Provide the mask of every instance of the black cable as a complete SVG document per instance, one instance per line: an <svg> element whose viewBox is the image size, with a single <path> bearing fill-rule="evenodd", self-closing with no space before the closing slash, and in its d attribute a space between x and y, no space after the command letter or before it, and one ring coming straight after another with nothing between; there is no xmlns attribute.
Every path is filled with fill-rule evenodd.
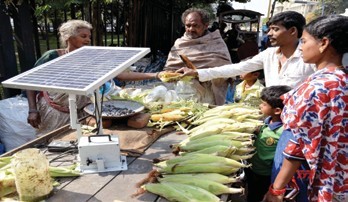
<svg viewBox="0 0 348 202"><path fill-rule="evenodd" d="M50 160L49 159L49 163L50 163L67 155L68 154L73 154L78 152L77 146L76 148L73 148L62 153Z"/></svg>

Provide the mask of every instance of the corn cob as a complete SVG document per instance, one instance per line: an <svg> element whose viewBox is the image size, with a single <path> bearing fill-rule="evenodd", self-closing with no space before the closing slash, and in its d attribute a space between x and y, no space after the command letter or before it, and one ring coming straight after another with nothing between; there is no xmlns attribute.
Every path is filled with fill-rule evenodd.
<svg viewBox="0 0 348 202"><path fill-rule="evenodd" d="M191 154L198 154L196 153L205 154L211 154L224 157L228 157L232 155L237 149L236 147L230 146L231 147L220 145L217 145L210 147L200 150L192 152L185 152L179 153L183 156Z"/></svg>
<svg viewBox="0 0 348 202"><path fill-rule="evenodd" d="M226 176L221 174L215 173L195 173L191 174L163 174L162 176L167 179L170 178L184 177L185 178L195 178L209 180L224 184L234 183L235 182L239 182L240 180L241 179Z"/></svg>
<svg viewBox="0 0 348 202"><path fill-rule="evenodd" d="M252 140L252 139L255 135L251 133L247 133L232 131L226 131L219 134L220 135L224 135L228 136L233 140L245 141L249 141Z"/></svg>
<svg viewBox="0 0 348 202"><path fill-rule="evenodd" d="M1 170L0 173L0 197L2 197L12 193L16 192L15 177L13 173L9 170Z"/></svg>
<svg viewBox="0 0 348 202"><path fill-rule="evenodd" d="M181 151L191 152L201 150L210 147L218 145L221 145L229 147L231 146L239 148L244 146L245 143L238 141L231 140L224 138L226 139L223 139L219 138L221 139L216 139L211 141L197 142L194 143L190 142L184 145L176 145L175 144L174 149Z"/></svg>
<svg viewBox="0 0 348 202"><path fill-rule="evenodd" d="M178 114L170 114L164 113L166 114L155 114L151 115L151 120L154 121L164 121L162 122L169 121L179 121L185 118L185 116Z"/></svg>
<svg viewBox="0 0 348 202"><path fill-rule="evenodd" d="M189 133L189 135L190 137L198 135L201 135L202 137L211 135L218 134L223 131L223 129L230 126L232 124L224 123L220 123L222 124L218 124L207 127L206 128L202 128L191 133Z"/></svg>
<svg viewBox="0 0 348 202"><path fill-rule="evenodd" d="M224 140L231 141L232 145L238 148L239 148L243 146L247 146L252 145L252 143L251 139L248 141L240 141L232 139L235 137L231 136L233 137L226 135L213 135L209 136L193 140L191 140L186 142L184 141L178 144L182 147L182 146L186 146L205 143L212 141L219 140Z"/></svg>
<svg viewBox="0 0 348 202"><path fill-rule="evenodd" d="M236 132L240 132L253 133L256 129L258 125L254 123L248 122L242 123L244 122L240 122L238 123L230 124L223 129L222 132L232 131Z"/></svg>
<svg viewBox="0 0 348 202"><path fill-rule="evenodd" d="M241 107L244 105L240 103L236 104L238 103L234 104L231 104L218 106L214 108L208 110L204 113L203 113L202 117L205 117L213 115L220 114L221 112L230 110L234 108Z"/></svg>
<svg viewBox="0 0 348 202"><path fill-rule="evenodd" d="M224 157L207 154L189 154L187 155L173 158L156 164L154 165L162 168L168 166L178 164L192 164L217 163L221 163L222 165L231 166L234 168L237 168L248 167L248 166L232 159L226 158Z"/></svg>
<svg viewBox="0 0 348 202"><path fill-rule="evenodd" d="M235 152L234 154L237 155L245 155L255 151L255 147L240 147L242 148L238 148Z"/></svg>
<svg viewBox="0 0 348 202"><path fill-rule="evenodd" d="M198 119L197 119L193 122L190 124L195 125L200 125L213 120L216 119L221 119L219 118L225 119L229 118L231 115L227 113L223 113L222 111L222 113L215 115L208 116L206 117L202 117Z"/></svg>
<svg viewBox="0 0 348 202"><path fill-rule="evenodd" d="M202 129L206 129L213 126L213 125L220 124L231 124L236 122L237 121L227 118L217 118L210 120L190 130L189 129L189 133L193 133L194 132Z"/></svg>
<svg viewBox="0 0 348 202"><path fill-rule="evenodd" d="M221 163L214 163L194 164L189 164L182 163L178 164L173 164L159 169L158 171L162 173L173 174L177 174L198 173L217 173L225 175L229 175L238 171L241 168L234 168L229 165L228 165Z"/></svg>
<svg viewBox="0 0 348 202"><path fill-rule="evenodd" d="M226 194L230 194L243 193L245 189L241 188L230 188L220 183L213 181L200 178L195 178L179 177L179 176L176 178L159 178L157 179L161 182L159 183L167 182L171 182L183 184L188 185L190 185L204 189L215 195Z"/></svg>
<svg viewBox="0 0 348 202"><path fill-rule="evenodd" d="M223 135L229 136L229 137L234 140L245 141L251 140L254 135L255 134L250 133L246 133L233 131L229 131L221 132L225 129L222 129L222 131L218 133L214 133L216 134L215 135ZM199 134L193 134L189 136L190 137L181 142L186 142L190 140L190 141L195 140L206 137L210 135L213 135L215 134L212 134L203 133Z"/></svg>
<svg viewBox="0 0 348 202"><path fill-rule="evenodd" d="M50 176L53 177L68 177L79 176L80 174L80 172L76 170L75 171L76 165L75 163L75 165L68 167L54 167L50 166L49 168Z"/></svg>
<svg viewBox="0 0 348 202"><path fill-rule="evenodd" d="M181 191L174 188L175 187L170 186L166 183L150 183L142 186L141 188L149 192L156 194L165 198L170 201L177 201L181 202L190 201L190 200L189 196L188 196Z"/></svg>
<svg viewBox="0 0 348 202"><path fill-rule="evenodd" d="M13 157L11 156L7 156L9 157L0 157L0 168L4 167L5 166L10 164Z"/></svg>
<svg viewBox="0 0 348 202"><path fill-rule="evenodd" d="M211 193L201 188L189 185L179 183L169 182L165 182L161 183L157 183L160 185L154 186L153 185L147 186L150 184L144 185L145 189L153 193L157 192L156 194L160 195L166 198L171 201L188 202L186 201L199 202L203 202L201 201L210 202L219 202L220 200L218 197ZM160 189L162 188L166 190L165 192L164 192ZM182 195L178 198L177 195ZM167 198L169 196L172 198Z"/></svg>
<svg viewBox="0 0 348 202"><path fill-rule="evenodd" d="M233 154L227 157L230 158L237 161L242 160L246 160L252 158L252 157L255 153L251 154L245 155L237 155Z"/></svg>

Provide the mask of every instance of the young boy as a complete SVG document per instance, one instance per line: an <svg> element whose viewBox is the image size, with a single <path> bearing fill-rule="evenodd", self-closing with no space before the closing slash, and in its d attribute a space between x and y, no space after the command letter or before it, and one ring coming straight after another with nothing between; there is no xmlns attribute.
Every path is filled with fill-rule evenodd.
<svg viewBox="0 0 348 202"><path fill-rule="evenodd" d="M272 165L277 143L283 131L282 124L280 117L281 113L284 106L280 97L282 95L291 90L291 87L287 86L271 86L264 88L261 92L261 100L260 109L263 114L266 118L263 125L260 129L255 141L254 145L256 148L256 153L249 161L252 165L252 167L245 170L248 194L247 195L247 201L250 202L262 201L265 194L266 194L271 183L271 179Z"/></svg>
<svg viewBox="0 0 348 202"><path fill-rule="evenodd" d="M261 83L259 79L258 79L262 73L263 75L263 69L255 71L246 74L242 74L240 77L243 81L239 84L236 86L236 90L234 96L234 101L238 103L239 102L245 103L246 104L250 106L257 107L259 106L261 102L260 95L261 92L264 87Z"/></svg>

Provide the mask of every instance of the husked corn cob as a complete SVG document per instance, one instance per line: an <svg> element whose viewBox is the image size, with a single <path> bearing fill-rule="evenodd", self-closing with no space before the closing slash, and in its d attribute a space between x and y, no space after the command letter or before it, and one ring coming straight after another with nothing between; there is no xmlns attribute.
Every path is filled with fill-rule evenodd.
<svg viewBox="0 0 348 202"><path fill-rule="evenodd" d="M204 179L213 181L224 184L234 183L235 182L239 182L240 180L240 179L232 177L230 177L217 173L194 173L190 174L163 174L162 176L167 179L170 178L175 178L179 177L180 178L193 178Z"/></svg>
<svg viewBox="0 0 348 202"><path fill-rule="evenodd" d="M151 120L154 121L179 121L185 118L186 117L180 114L173 114L165 113L163 114L152 114L151 116Z"/></svg>
<svg viewBox="0 0 348 202"><path fill-rule="evenodd" d="M197 178L179 177L179 176L176 178L159 178L157 179L161 182L159 183L166 182L171 182L183 184L190 185L197 187L199 187L208 191L213 194L217 195L224 194L228 194L243 193L245 189L241 188L230 188L225 185L222 184L214 181L201 178Z"/></svg>

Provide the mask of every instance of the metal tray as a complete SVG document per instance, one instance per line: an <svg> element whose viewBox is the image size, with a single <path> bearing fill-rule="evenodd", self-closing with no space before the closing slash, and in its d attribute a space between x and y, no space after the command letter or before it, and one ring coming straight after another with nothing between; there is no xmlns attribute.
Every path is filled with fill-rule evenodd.
<svg viewBox="0 0 348 202"><path fill-rule="evenodd" d="M107 115L104 111L104 114L102 111L102 118L112 118L110 119L117 118L123 118L130 117L144 110L145 109L144 105L138 102L130 100L122 99L119 99L117 100L104 101L103 103L103 107L105 105L111 105L115 107L121 108L125 108L135 111L132 113L128 113L130 114L115 116L117 115ZM94 111L95 113L94 104L95 103L91 103L84 108L84 111L93 116L95 116Z"/></svg>

